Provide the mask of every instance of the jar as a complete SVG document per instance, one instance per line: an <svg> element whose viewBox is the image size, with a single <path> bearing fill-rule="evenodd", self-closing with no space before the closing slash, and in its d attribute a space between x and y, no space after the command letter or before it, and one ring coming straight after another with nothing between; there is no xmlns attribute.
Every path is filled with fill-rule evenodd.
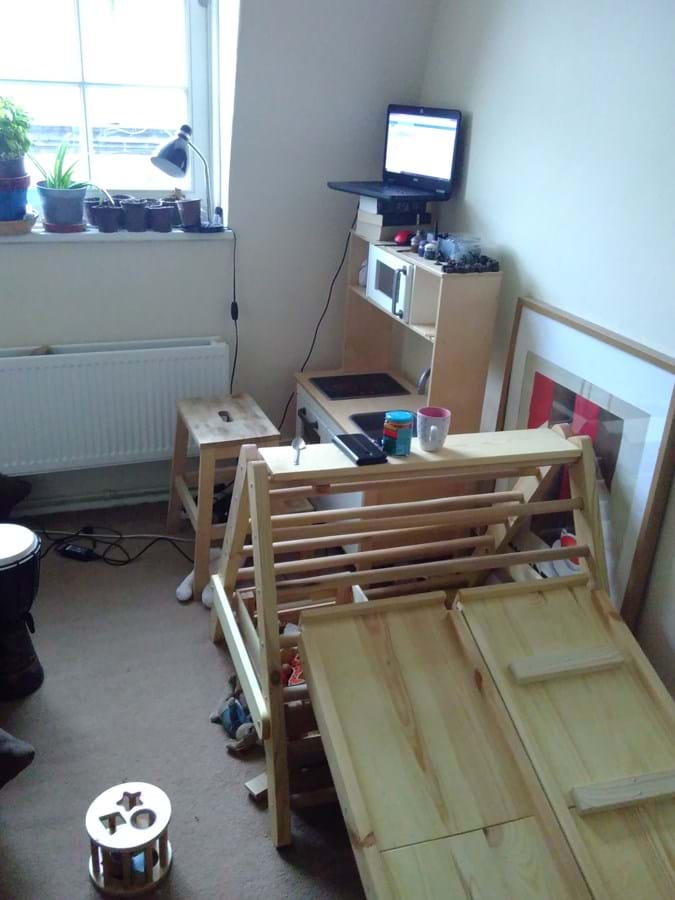
<svg viewBox="0 0 675 900"><path fill-rule="evenodd" d="M409 455L411 451L411 441L413 434L415 417L411 412L403 410L396 410L385 413L382 444L383 451L388 455L401 457Z"/></svg>
<svg viewBox="0 0 675 900"><path fill-rule="evenodd" d="M435 260L438 254L438 242L434 240L426 242L424 249L424 258L427 260Z"/></svg>

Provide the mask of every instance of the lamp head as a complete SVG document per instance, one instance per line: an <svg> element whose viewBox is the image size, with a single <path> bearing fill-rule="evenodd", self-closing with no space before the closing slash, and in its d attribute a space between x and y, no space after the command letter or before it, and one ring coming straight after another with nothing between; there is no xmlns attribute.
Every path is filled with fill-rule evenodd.
<svg viewBox="0 0 675 900"><path fill-rule="evenodd" d="M151 162L164 173L172 177L177 178L184 177L188 170L190 139L193 131L189 125L185 124L180 127L175 137L159 147L151 158Z"/></svg>

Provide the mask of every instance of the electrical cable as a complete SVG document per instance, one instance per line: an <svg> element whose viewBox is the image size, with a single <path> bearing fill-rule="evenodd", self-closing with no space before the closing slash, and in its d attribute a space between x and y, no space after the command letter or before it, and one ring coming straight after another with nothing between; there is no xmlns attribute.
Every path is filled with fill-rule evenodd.
<svg viewBox="0 0 675 900"><path fill-rule="evenodd" d="M105 564L117 567L130 564L140 558L154 545L161 542L168 543L192 565L195 561L178 545L181 543L194 542L190 539L164 535L125 534L106 526L84 526L76 531L53 531L30 524L31 529L46 538L49 543L43 546L40 555L41 560L54 550L58 551L68 544L79 539L92 541L92 559L103 561ZM128 540L145 540L149 542L133 555L124 547L122 542ZM106 545L104 551L100 553L93 548L99 543ZM109 556L115 550L122 554L122 559Z"/></svg>
<svg viewBox="0 0 675 900"><path fill-rule="evenodd" d="M235 332L235 347L230 382L230 394L232 394L238 358L239 346L239 336L238 325L239 311L236 294L236 265L237 243L237 238L235 230L230 228L232 233L234 242L233 249L232 300L230 310L231 318L234 324Z"/></svg>
<svg viewBox="0 0 675 900"><path fill-rule="evenodd" d="M356 223L358 214L358 208L348 232L340 262L331 282L327 298L321 314L317 323L309 350L299 372L304 372L313 352L318 336L319 330L329 308L334 287L344 265L347 254L352 231ZM278 431L281 431L284 422L294 395L294 391L292 391L288 399L282 416L278 426Z"/></svg>

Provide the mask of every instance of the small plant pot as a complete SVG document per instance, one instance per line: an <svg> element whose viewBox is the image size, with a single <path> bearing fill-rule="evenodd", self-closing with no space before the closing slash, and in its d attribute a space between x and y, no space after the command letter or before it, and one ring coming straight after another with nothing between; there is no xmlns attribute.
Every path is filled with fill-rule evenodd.
<svg viewBox="0 0 675 900"><path fill-rule="evenodd" d="M53 225L82 225L84 213L84 202L87 189L87 185L63 189L47 188L44 182L38 182L37 187L42 207L43 219L45 223Z"/></svg>
<svg viewBox="0 0 675 900"><path fill-rule="evenodd" d="M122 219L122 210L120 206L113 206L108 203L103 203L94 208L94 215L96 226L101 233L114 233L119 231Z"/></svg>
<svg viewBox="0 0 675 900"><path fill-rule="evenodd" d="M178 207L178 202L174 199L168 198L160 200L161 205L171 210L171 220L172 228L178 228L181 224L181 219Z"/></svg>
<svg viewBox="0 0 675 900"><path fill-rule="evenodd" d="M121 201L121 207L123 211L126 229L130 232L143 232L147 230L147 204L146 200L127 199Z"/></svg>
<svg viewBox="0 0 675 900"><path fill-rule="evenodd" d="M84 202L84 212L86 220L91 226L97 226L96 217L96 211L101 204L101 199L97 198L86 198Z"/></svg>
<svg viewBox="0 0 675 900"><path fill-rule="evenodd" d="M179 200L177 204L178 206L182 227L192 229L198 229L201 225L201 201L198 199L191 199L187 200Z"/></svg>
<svg viewBox="0 0 675 900"><path fill-rule="evenodd" d="M25 163L25 159L23 156L14 158L0 160L0 179L9 179L18 178L26 176Z"/></svg>
<svg viewBox="0 0 675 900"><path fill-rule="evenodd" d="M0 221L18 221L23 219L26 214L27 191L30 180L29 175L14 177L0 178Z"/></svg>
<svg viewBox="0 0 675 900"><path fill-rule="evenodd" d="M150 219L150 226L153 231L167 233L172 231L172 227L173 215L177 210L172 209L170 205L161 204L148 207L148 211Z"/></svg>

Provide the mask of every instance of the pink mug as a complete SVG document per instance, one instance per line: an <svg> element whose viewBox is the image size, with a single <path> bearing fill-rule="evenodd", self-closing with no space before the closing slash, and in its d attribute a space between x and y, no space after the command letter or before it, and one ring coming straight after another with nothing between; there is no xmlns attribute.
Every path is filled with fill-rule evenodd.
<svg viewBox="0 0 675 900"><path fill-rule="evenodd" d="M436 452L442 448L448 433L451 420L451 411L445 408L428 406L417 410L417 434L421 448L428 452Z"/></svg>

